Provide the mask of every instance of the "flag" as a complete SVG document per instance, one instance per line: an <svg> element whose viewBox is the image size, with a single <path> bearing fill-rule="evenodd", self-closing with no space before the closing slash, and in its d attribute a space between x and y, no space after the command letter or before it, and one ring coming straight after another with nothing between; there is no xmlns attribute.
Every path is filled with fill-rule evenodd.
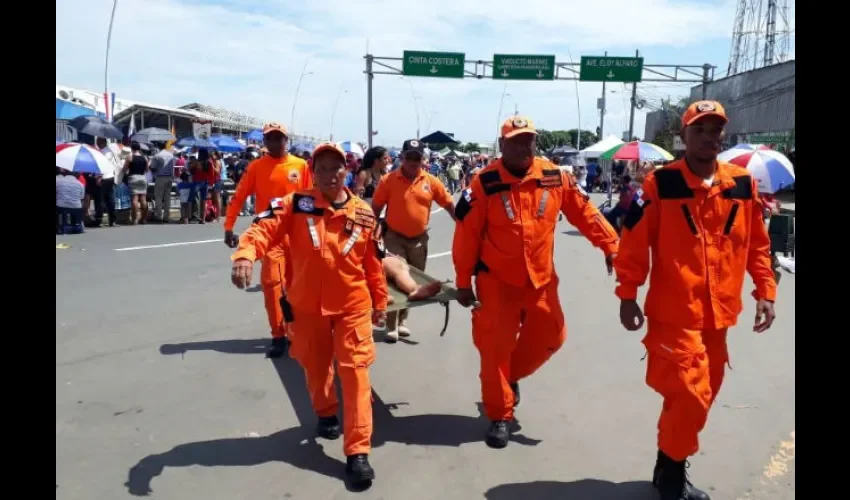
<svg viewBox="0 0 850 500"><path fill-rule="evenodd" d="M127 134L128 138L132 137L135 132L136 132L135 119L135 113L132 113L131 118L131 119Z"/></svg>
<svg viewBox="0 0 850 500"><path fill-rule="evenodd" d="M110 104L109 96L107 92L103 92L104 104L104 109L105 119L106 121L111 122Z"/></svg>

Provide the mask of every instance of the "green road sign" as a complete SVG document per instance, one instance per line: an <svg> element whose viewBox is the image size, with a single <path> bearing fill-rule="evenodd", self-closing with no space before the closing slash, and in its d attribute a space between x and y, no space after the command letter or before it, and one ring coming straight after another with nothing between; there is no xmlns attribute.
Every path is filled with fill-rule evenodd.
<svg viewBox="0 0 850 500"><path fill-rule="evenodd" d="M580 66L580 81L632 82L638 82L642 81L643 57L626 57L582 56Z"/></svg>
<svg viewBox="0 0 850 500"><path fill-rule="evenodd" d="M436 52L414 51L404 51L403 58L403 75L408 76L439 77L446 78L463 78L464 74L465 53Z"/></svg>
<svg viewBox="0 0 850 500"><path fill-rule="evenodd" d="M495 54L493 57L493 79L520 80L553 80L555 72L555 56L541 55L515 55Z"/></svg>

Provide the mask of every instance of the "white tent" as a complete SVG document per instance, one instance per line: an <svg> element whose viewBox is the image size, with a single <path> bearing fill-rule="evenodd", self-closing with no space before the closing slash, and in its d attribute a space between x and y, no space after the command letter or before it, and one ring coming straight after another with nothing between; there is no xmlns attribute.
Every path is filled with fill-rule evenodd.
<svg viewBox="0 0 850 500"><path fill-rule="evenodd" d="M613 134L600 141L584 149L579 152L579 157L583 159L592 158L597 158L602 154L612 148L623 143L624 142Z"/></svg>

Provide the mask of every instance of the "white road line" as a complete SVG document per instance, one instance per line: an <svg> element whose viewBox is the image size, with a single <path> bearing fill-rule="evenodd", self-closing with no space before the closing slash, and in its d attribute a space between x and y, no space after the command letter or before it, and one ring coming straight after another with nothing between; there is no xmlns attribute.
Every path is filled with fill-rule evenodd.
<svg viewBox="0 0 850 500"><path fill-rule="evenodd" d="M115 251L131 251L147 249L162 248L181 246L219 242L224 241L220 238L215 239L205 240L182 242L178 242L162 244L152 245L147 245L115 249Z"/></svg>
<svg viewBox="0 0 850 500"><path fill-rule="evenodd" d="M428 259L438 258L447 256L452 254L451 250L446 252L443 252L435 254L428 255Z"/></svg>
<svg viewBox="0 0 850 500"><path fill-rule="evenodd" d="M431 211L431 213L432 215L442 211L445 209L441 207L438 208Z"/></svg>

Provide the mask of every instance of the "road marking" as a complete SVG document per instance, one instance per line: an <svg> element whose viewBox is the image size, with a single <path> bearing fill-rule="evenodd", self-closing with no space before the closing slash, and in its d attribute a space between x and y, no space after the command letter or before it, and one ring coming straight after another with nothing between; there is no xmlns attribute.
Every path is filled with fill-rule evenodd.
<svg viewBox="0 0 850 500"><path fill-rule="evenodd" d="M205 240L183 242L165 243L166 244L148 245L138 246L115 249L115 251L133 251L138 250L160 248L164 248L208 243L219 242L224 241L220 238L215 239Z"/></svg>
<svg viewBox="0 0 850 500"><path fill-rule="evenodd" d="M444 208L440 207L436 209L431 211L431 213L432 215L444 210Z"/></svg>
<svg viewBox="0 0 850 500"><path fill-rule="evenodd" d="M445 252L434 254L429 255L428 258L429 259L444 257L450 255L451 255L452 252L450 251L446 251L448 252Z"/></svg>

